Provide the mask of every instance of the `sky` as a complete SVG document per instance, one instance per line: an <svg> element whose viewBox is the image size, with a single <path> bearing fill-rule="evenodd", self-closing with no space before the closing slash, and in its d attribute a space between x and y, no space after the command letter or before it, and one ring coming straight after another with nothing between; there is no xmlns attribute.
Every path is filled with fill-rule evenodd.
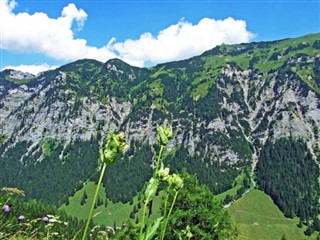
<svg viewBox="0 0 320 240"><path fill-rule="evenodd" d="M230 44L277 40L302 36L307 34L320 32L320 0L224 0L130 0L15 0L0 0L0 70L8 68L25 71L35 74L81 59L88 58L104 62L114 58L118 58L134 66L143 67L149 67L160 63L185 59L202 53L223 43Z"/></svg>

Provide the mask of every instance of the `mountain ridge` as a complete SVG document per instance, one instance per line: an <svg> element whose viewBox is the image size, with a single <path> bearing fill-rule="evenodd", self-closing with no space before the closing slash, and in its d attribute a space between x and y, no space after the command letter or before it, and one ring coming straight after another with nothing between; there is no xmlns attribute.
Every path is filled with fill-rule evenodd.
<svg viewBox="0 0 320 240"><path fill-rule="evenodd" d="M114 170L131 169L133 190L126 188L112 187L107 195L115 200L128 200L141 188L151 172L152 154L155 149L155 124L171 124L175 134L168 148L167 162L176 170L186 167L192 173L198 174L199 180L208 185L213 192L218 193L231 187L235 178L242 169L255 167L267 142L284 138L293 139L303 139L316 164L319 158L320 95L320 34L311 34L298 38L267 42L262 42L232 45L222 45L189 59L161 64L150 68L133 67L118 59L113 59L103 63L93 60L79 60L31 78L19 81L8 77L8 71L0 72L0 164L4 173L0 180L0 186L13 185L31 191L31 196L60 204L86 181L96 175L99 143L107 131L124 131L132 147L110 171L110 179L105 180L129 185L127 173L116 174ZM57 189L56 197L40 187L38 193L35 189L40 177L31 173L38 172L43 168L49 170L49 163L57 168L57 176L51 176L55 181L43 180L47 185ZM65 169L66 165L72 167L71 160L77 165L76 169ZM76 152L81 152L85 157L78 161ZM79 176L75 176L82 164L86 164ZM63 172L73 180L66 184L68 177L61 177ZM66 187L57 187L63 179ZM12 176L21 176L21 181ZM89 146L94 149L91 156Z"/></svg>
<svg viewBox="0 0 320 240"><path fill-rule="evenodd" d="M156 64L155 66L147 67L138 67L132 66L124 61L118 58L114 58L110 59L105 62L102 62L98 60L88 58L80 59L70 63L57 67L56 69L44 71L39 73L40 74L49 71L54 71L59 68L64 67L71 64L71 65L77 62L86 61L94 61L98 63L107 64L107 63L116 61L124 63L134 68L147 68L147 69L151 68L155 68L163 65L185 61L196 57L205 55L213 53L215 53L218 51L215 49L219 49L222 46L238 46L251 44L272 43L277 43L285 41L296 40L302 39L308 37L312 37L315 36L316 38L319 33L311 33L301 36L297 37L285 38L277 40L263 41L259 41L257 42L255 41L247 43L233 44L224 44L224 43L213 48L209 50L204 51L203 53L199 55L193 56L189 58L181 60L176 60L163 63ZM27 71L25 71L10 69L6 69L1 72L3 72L14 71L29 74L32 74Z"/></svg>

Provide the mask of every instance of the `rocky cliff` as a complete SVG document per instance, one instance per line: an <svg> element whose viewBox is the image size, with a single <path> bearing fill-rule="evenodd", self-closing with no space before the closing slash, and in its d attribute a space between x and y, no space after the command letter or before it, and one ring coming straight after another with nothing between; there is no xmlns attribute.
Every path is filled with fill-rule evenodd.
<svg viewBox="0 0 320 240"><path fill-rule="evenodd" d="M11 70L6 70L0 73L0 186L16 186L28 190L31 196L60 203L97 172L97 149L101 138L109 131L124 131L132 148L128 152L129 157L134 159L143 146L150 146L150 152L154 151L156 123L172 125L175 134L168 149L174 162L169 162L171 166L178 169L184 167L199 175L200 180L209 184L214 192L220 192L231 186L236 175L244 168L255 165L266 142L284 138L302 139L306 144L315 162L319 161L320 89L320 34L312 34L300 38L277 41L232 45L222 45L193 58L182 61L163 64L150 68L136 68L116 59L103 63L92 60L81 60L41 74L36 76ZM49 188L57 189L57 195L49 198L46 190L34 186L43 180ZM74 180L70 181L53 171L45 174L51 178L42 180L44 176L39 172L53 170L52 165ZM84 174L78 174L74 164L66 165L72 160L83 166ZM152 161L142 159L134 171L140 171L139 165L152 166ZM77 157L94 163L86 167ZM141 174L146 176L139 180L139 187L148 176L147 172ZM91 146L87 153L82 152L85 147ZM59 191L61 184L69 185Z"/></svg>

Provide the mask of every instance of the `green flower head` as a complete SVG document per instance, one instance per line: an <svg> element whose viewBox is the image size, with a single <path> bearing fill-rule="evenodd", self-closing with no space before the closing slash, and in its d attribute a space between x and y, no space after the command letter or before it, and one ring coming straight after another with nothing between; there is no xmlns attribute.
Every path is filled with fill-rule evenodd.
<svg viewBox="0 0 320 240"><path fill-rule="evenodd" d="M176 174L172 174L171 176L170 174L168 181L169 185L173 187L176 190L180 190L183 186L183 180L180 176Z"/></svg>
<svg viewBox="0 0 320 240"><path fill-rule="evenodd" d="M171 138L172 140L173 134L171 127L163 127L158 125L157 128L157 139L160 145L165 146L167 146L168 143Z"/></svg>
<svg viewBox="0 0 320 240"><path fill-rule="evenodd" d="M102 156L100 156L104 163L105 163L108 165L114 163L115 159L116 156L120 153L124 151L128 146L125 142L125 136L123 132L117 134L111 133L109 134L109 138L108 142L104 144L103 148L100 154Z"/></svg>
<svg viewBox="0 0 320 240"><path fill-rule="evenodd" d="M168 180L170 176L169 174L170 170L169 168L163 168L163 165L160 170L158 172L159 179L163 180L164 181L168 181Z"/></svg>

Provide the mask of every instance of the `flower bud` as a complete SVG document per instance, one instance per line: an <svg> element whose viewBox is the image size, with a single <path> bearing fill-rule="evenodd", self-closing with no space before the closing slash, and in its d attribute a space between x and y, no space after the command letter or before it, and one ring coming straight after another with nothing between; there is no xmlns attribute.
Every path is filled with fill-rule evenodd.
<svg viewBox="0 0 320 240"><path fill-rule="evenodd" d="M171 175L170 176L170 177L168 181L171 186L176 190L178 190L182 188L183 186L183 180L179 175L175 174Z"/></svg>
<svg viewBox="0 0 320 240"><path fill-rule="evenodd" d="M164 130L164 132L168 140L171 140L173 136L173 132L171 127L165 127Z"/></svg>
<svg viewBox="0 0 320 240"><path fill-rule="evenodd" d="M173 133L171 127L163 127L158 125L157 128L157 139L160 145L163 146L167 146L169 140L173 137Z"/></svg>
<svg viewBox="0 0 320 240"><path fill-rule="evenodd" d="M26 218L22 215L21 214L18 218L18 219L20 222L24 220Z"/></svg>
<svg viewBox="0 0 320 240"><path fill-rule="evenodd" d="M108 165L113 164L117 155L118 154L124 151L128 146L125 142L125 136L123 132L122 132L118 134L112 134L114 133L109 134L109 141L105 144L101 153L99 154L103 155L99 157Z"/></svg>
<svg viewBox="0 0 320 240"><path fill-rule="evenodd" d="M158 171L158 175L161 180L167 181L169 177L169 175L170 169L168 168L163 168L163 167Z"/></svg>

